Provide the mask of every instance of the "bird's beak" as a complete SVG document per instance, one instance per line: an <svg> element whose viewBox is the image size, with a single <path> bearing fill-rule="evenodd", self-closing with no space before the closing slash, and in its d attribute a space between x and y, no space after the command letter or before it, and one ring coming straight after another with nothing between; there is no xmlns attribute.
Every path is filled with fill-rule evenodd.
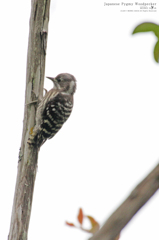
<svg viewBox="0 0 159 240"><path fill-rule="evenodd" d="M52 80L54 84L54 79L56 78L50 77L45 77L51 80L51 82Z"/></svg>

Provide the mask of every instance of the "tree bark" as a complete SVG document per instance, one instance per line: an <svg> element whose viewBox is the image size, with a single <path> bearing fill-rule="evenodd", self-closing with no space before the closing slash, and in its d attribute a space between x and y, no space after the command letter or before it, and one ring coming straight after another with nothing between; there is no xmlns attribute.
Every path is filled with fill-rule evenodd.
<svg viewBox="0 0 159 240"><path fill-rule="evenodd" d="M119 236L120 232L137 212L151 197L158 189L159 187L159 163L149 174L141 183L137 185L137 186L131 193L128 197L119 207L108 219L103 226L98 232L94 234L95 235L89 239L92 240L115 240L117 236Z"/></svg>
<svg viewBox="0 0 159 240"><path fill-rule="evenodd" d="M30 147L27 143L29 136L30 130L34 127L35 123L35 116L36 112L37 104L43 95L43 88L45 68L45 61L47 42L48 26L49 18L50 0L32 0L31 3L30 30L28 47L27 66L26 81L25 104L23 126L23 130L22 137L21 146L19 154L18 169L12 213L11 220L10 229L9 233L8 240L27 240L28 230L30 218L32 203L33 196L34 186L36 175L37 164L38 158L38 151L36 147ZM30 103L34 101L36 103Z"/></svg>

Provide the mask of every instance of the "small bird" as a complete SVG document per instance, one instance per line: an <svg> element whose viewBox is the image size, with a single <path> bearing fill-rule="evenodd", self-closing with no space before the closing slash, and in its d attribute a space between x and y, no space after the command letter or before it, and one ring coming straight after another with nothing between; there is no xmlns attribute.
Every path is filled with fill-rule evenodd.
<svg viewBox="0 0 159 240"><path fill-rule="evenodd" d="M47 139L51 139L60 129L63 125L64 123L69 117L72 111L73 105L73 96L75 92L76 88L76 80L74 76L68 73L61 73L54 78L50 77L46 77L54 82L54 86L50 91L46 92L45 96L42 99L38 106L36 114L36 124L33 130L33 132L28 140L28 144L31 145L35 145L39 148L42 146Z"/></svg>

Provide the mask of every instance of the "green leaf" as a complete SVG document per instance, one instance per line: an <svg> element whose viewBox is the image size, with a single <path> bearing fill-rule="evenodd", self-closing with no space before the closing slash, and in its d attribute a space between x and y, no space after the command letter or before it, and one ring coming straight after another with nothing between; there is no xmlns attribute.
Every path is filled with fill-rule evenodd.
<svg viewBox="0 0 159 240"><path fill-rule="evenodd" d="M156 62L159 63L159 42L158 40L154 48L154 57Z"/></svg>
<svg viewBox="0 0 159 240"><path fill-rule="evenodd" d="M159 38L159 25L158 25L154 23L148 22L144 22L146 23L139 24L134 30L132 34L143 32L146 32L153 31L155 35Z"/></svg>

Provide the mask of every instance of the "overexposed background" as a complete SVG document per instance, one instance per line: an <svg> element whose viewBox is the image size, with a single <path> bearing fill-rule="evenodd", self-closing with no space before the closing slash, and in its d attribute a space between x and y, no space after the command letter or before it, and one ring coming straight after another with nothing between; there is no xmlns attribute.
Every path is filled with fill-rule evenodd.
<svg viewBox="0 0 159 240"><path fill-rule="evenodd" d="M127 196L131 191L157 164L159 155L159 79L158 75L159 65L153 61L153 48L157 38L151 33L130 35L137 24L147 21L158 23L158 12L120 12L127 7L104 7L104 1L100 0L52 0L50 12L49 34L46 63L46 76L54 76L65 71L72 74L77 78L77 89L73 111L71 116L57 135L51 140L45 143L40 151L37 176L36 180L28 240L56 239L83 240L88 239L91 235L65 225L65 220L76 223L76 217L79 207L83 208L85 214L93 216L101 225ZM7 239L9 227L16 179L19 149L21 140L23 121L27 51L31 1L9 0L1 2L1 56L1 153L0 184L1 191L0 208L0 239ZM123 230L121 234L121 240L143 240L158 239L159 235L158 230L159 196L157 192L152 198ZM52 82L46 79L45 88L52 89Z"/></svg>

